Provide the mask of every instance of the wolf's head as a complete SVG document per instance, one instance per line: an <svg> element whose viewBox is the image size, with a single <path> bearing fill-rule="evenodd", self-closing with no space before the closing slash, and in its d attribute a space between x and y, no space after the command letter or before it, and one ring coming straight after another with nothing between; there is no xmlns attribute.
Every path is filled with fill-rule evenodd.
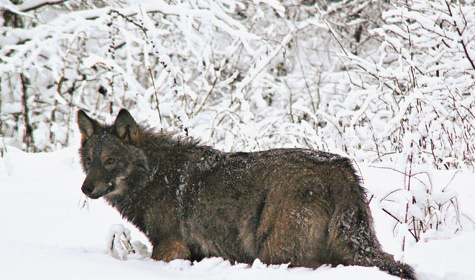
<svg viewBox="0 0 475 280"><path fill-rule="evenodd" d="M111 199L122 194L126 191L137 191L144 187L147 182L149 172L148 161L145 153L135 145L139 140L142 128L137 124L127 110L122 109L119 113L113 125L104 125L92 119L82 110L78 110L78 117L77 121L82 137L80 152L82 166L87 176L82 186L82 190L85 195L94 199L102 197L107 199Z"/></svg>

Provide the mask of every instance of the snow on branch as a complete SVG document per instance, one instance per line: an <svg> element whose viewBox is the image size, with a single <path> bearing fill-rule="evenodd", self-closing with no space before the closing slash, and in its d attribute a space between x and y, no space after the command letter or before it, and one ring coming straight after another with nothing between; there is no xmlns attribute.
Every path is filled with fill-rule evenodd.
<svg viewBox="0 0 475 280"><path fill-rule="evenodd" d="M45 6L61 4L68 1L69 0L29 0L16 6L9 1L8 0L7 4L3 3L0 3L0 7L9 11L16 14L23 16L28 16L27 12L33 11Z"/></svg>
<svg viewBox="0 0 475 280"><path fill-rule="evenodd" d="M69 0L28 0L30 1L25 1L25 2L17 6L19 11L23 12L27 12L49 5L55 5L63 3Z"/></svg>
<svg viewBox="0 0 475 280"><path fill-rule="evenodd" d="M345 152L360 161L398 161L410 151L419 153L414 161L443 168L454 168L474 165L475 155L473 58L474 42L470 36L475 32L474 6L450 2L450 11L445 0L415 0L403 5L398 3L372 5L366 0L328 2L326 6L289 5L278 1L204 0L172 2L171 1L113 1L99 9L77 3L57 6L62 12L46 24L39 22L24 28L4 28L5 36L0 38L1 111L2 131L13 131L24 124L20 92L28 92L29 118L37 150L52 149L63 145L71 132L70 114L77 107L86 108L105 120L120 107L126 107L142 115L151 125L194 135L220 148L231 150L263 149L278 146L301 146ZM28 1L29 8L62 3L58 1ZM20 74L32 82L20 89ZM41 18L41 9L34 16ZM156 120L158 110L162 120ZM54 127L48 120L55 119Z"/></svg>

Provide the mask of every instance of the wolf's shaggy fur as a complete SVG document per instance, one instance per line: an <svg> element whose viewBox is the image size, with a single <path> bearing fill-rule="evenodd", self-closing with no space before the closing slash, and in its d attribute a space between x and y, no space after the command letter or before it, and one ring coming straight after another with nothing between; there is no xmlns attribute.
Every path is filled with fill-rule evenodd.
<svg viewBox="0 0 475 280"><path fill-rule="evenodd" d="M87 176L81 189L90 198L102 197L138 228L147 235L153 246L152 258L167 261L180 258L194 260L216 255L232 261L251 263L257 258L267 264L289 263L293 266L317 267L323 264L375 266L394 275L410 279L416 279L411 267L395 261L392 256L383 252L374 232L373 223L364 190L349 159L333 154L305 149L277 149L252 153L226 153L201 145L197 141L175 137L171 135L145 128L137 124L127 110L122 109L113 125L103 125L91 119L82 111L78 111L78 123L82 136L81 159Z"/></svg>

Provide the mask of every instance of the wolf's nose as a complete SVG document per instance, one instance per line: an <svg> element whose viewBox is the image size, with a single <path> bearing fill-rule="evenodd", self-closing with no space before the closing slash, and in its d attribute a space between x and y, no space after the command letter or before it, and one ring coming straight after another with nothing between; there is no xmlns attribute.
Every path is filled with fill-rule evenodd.
<svg viewBox="0 0 475 280"><path fill-rule="evenodd" d="M82 188L82 192L86 195L89 196L93 193L94 189L91 185L87 184L83 184Z"/></svg>

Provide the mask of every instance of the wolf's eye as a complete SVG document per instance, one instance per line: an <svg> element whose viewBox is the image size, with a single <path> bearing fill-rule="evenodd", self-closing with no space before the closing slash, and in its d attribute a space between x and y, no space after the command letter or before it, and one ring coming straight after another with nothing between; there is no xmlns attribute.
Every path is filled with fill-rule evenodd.
<svg viewBox="0 0 475 280"><path fill-rule="evenodd" d="M108 158L104 163L105 165L110 166L114 164L115 164L116 160L115 158Z"/></svg>
<svg viewBox="0 0 475 280"><path fill-rule="evenodd" d="M84 162L85 163L85 167L88 168L90 167L92 162L91 158L86 158Z"/></svg>

